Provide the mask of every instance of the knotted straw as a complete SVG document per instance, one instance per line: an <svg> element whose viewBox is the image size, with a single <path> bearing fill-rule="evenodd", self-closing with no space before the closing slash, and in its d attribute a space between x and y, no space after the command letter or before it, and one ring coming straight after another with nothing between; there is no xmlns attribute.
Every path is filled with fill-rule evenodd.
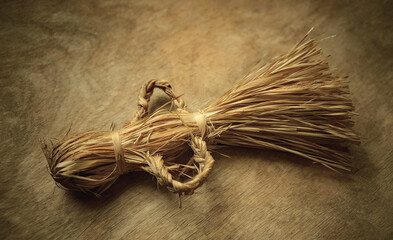
<svg viewBox="0 0 393 240"><path fill-rule="evenodd" d="M331 75L327 62L315 40L307 40L307 36L288 53L253 71L235 86L206 108L194 113L188 111L182 98L174 93L172 86L166 81L153 79L143 86L138 99L138 109L133 120L114 132L87 132L65 138L51 148L43 143L43 150L48 161L48 169L55 181L63 188L100 194L109 188L120 175L132 171L145 171L155 176L159 184L167 187L170 191L180 194L191 194L203 183L213 167L214 160L210 153L217 145L273 149L293 153L334 170L350 170L351 157L344 145L350 142L358 144L359 138L351 129L353 122L351 118L353 109L352 103L348 96L349 91L346 79ZM148 117L148 104L155 88L163 90L170 98L172 103L176 108L170 111L159 109ZM181 157L190 148L194 154L189 160Z"/></svg>
<svg viewBox="0 0 393 240"><path fill-rule="evenodd" d="M121 175L127 172L126 167L126 163L124 157L124 152L122 147L119 133L117 131L113 131L112 133L112 137L114 148L116 164L116 167L118 171L119 175Z"/></svg>

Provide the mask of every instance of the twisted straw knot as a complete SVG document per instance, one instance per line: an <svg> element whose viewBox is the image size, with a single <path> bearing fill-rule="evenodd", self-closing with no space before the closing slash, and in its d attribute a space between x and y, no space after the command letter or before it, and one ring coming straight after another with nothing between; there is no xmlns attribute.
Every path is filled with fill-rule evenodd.
<svg viewBox="0 0 393 240"><path fill-rule="evenodd" d="M193 114L194 120L196 123L200 132L202 139L208 143L209 145L214 144L216 144L215 136L216 136L218 132L216 130L212 124L212 122L210 127L208 124L208 119L206 115L203 111L199 111L194 113Z"/></svg>
<svg viewBox="0 0 393 240"><path fill-rule="evenodd" d="M116 166L118 174L121 175L127 172L126 161L125 163L124 152L121 143L120 135L118 131L113 131L111 134L112 139L114 147L114 150L116 162Z"/></svg>

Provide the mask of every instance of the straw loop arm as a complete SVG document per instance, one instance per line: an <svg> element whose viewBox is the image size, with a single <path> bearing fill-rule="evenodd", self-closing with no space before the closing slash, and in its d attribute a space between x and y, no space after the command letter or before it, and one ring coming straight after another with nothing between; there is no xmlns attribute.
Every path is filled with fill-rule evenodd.
<svg viewBox="0 0 393 240"><path fill-rule="evenodd" d="M163 80L162 80L153 79L149 81L141 88L138 100L138 109L133 120L134 121L142 119L147 116L148 112L148 105L155 88L158 88L164 91L173 101L177 108L184 109L184 111L186 107L184 102L182 98L174 93L172 86L167 81Z"/></svg>
<svg viewBox="0 0 393 240"><path fill-rule="evenodd" d="M189 195L193 194L194 190L201 186L211 171L214 163L214 160L207 148L206 142L202 140L203 139L195 135L190 142L190 146L194 152L193 160L197 168L198 173L189 180L184 182L174 179L172 174L169 171L161 155L147 155L146 160L150 168L148 171L156 177L159 184L163 186L167 186L169 190L175 193Z"/></svg>

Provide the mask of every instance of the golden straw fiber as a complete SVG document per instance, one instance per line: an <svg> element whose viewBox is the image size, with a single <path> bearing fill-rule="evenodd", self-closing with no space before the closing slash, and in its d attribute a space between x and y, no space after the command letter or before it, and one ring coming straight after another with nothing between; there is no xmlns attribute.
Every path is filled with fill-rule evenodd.
<svg viewBox="0 0 393 240"><path fill-rule="evenodd" d="M346 79L332 75L327 62L315 40L306 37L288 53L276 59L271 63L258 68L246 76L235 86L203 110L196 112L189 112L180 96L175 94L170 84L162 80L150 80L141 90L138 102L138 110L133 120L117 131L88 132L66 137L53 146L43 144L43 150L48 162L48 168L54 180L64 188L69 189L100 194L109 188L120 175L132 171L145 171L155 176L159 184L167 187L170 191L181 194L192 194L205 180L213 167L214 160L210 152L218 146L236 146L252 148L265 148L293 153L334 170L350 170L351 156L344 146L348 143L359 143L359 138L351 129L353 122L351 118L354 113ZM155 88L163 90L171 99L172 103L176 106L175 110L159 110L148 116L148 104ZM192 158L184 160L178 157L190 149L195 153Z"/></svg>

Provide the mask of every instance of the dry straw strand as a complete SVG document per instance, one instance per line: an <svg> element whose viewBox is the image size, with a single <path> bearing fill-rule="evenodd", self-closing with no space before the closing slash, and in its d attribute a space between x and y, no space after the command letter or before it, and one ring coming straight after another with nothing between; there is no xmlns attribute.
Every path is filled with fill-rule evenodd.
<svg viewBox="0 0 393 240"><path fill-rule="evenodd" d="M345 146L349 143L358 143L359 139L352 129L353 106L350 98L347 79L332 75L327 62L315 40L306 37L288 53L253 71L235 86L203 110L193 113L188 111L182 98L174 93L171 85L167 81L153 79L142 87L138 101L138 110L133 120L117 131L95 132L88 132L66 137L53 146L43 143L42 147L48 163L49 172L57 183L67 189L100 194L109 188L120 175L132 171L145 171L155 176L159 184L167 187L170 191L180 194L192 194L205 180L212 169L214 162L211 152L219 145L274 149L296 154L334 170L350 170L351 157ZM169 111L161 109L149 116L147 111L150 98L156 88L163 90L170 98L176 109ZM177 158L190 149L195 153L189 160Z"/></svg>

